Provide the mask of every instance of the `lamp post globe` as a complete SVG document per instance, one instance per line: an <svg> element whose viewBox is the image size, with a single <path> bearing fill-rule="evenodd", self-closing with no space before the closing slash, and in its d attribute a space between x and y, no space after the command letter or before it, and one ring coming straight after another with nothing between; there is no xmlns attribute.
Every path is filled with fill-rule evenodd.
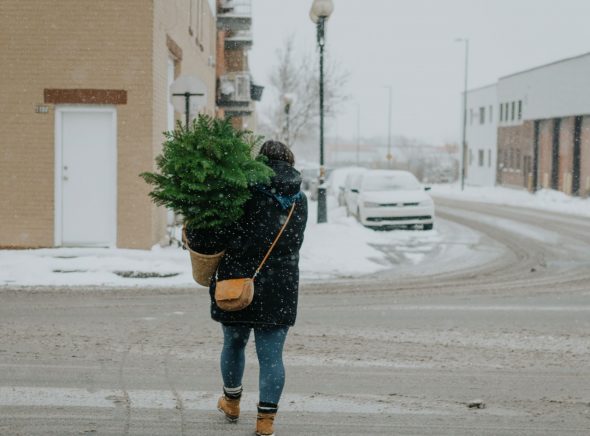
<svg viewBox="0 0 590 436"><path fill-rule="evenodd" d="M290 105L294 102L295 98L294 94L290 93L286 93L282 95L282 97L283 103L286 105Z"/></svg>
<svg viewBox="0 0 590 436"><path fill-rule="evenodd" d="M319 22L319 18L318 16L314 14L313 7L310 11L309 15L312 22L317 24L318 20Z"/></svg>
<svg viewBox="0 0 590 436"><path fill-rule="evenodd" d="M314 1L311 7L310 13L310 17L315 24L318 20L321 16L327 20L332 13L334 9L334 5L332 0L314 0Z"/></svg>

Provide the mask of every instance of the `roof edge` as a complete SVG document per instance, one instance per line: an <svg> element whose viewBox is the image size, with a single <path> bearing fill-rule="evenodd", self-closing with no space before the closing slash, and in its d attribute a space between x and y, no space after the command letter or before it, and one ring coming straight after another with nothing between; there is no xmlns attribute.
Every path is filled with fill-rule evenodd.
<svg viewBox="0 0 590 436"><path fill-rule="evenodd" d="M469 93L481 90L488 88L494 87L498 85L498 82L494 82L494 83L477 87L475 88L468 89L467 91L468 95ZM462 95L464 92L463 90Z"/></svg>
<svg viewBox="0 0 590 436"><path fill-rule="evenodd" d="M590 55L590 51L582 54L565 58L537 66L517 72L500 77L498 81L505 79L515 76L523 74L539 69L566 62L582 58Z"/></svg>

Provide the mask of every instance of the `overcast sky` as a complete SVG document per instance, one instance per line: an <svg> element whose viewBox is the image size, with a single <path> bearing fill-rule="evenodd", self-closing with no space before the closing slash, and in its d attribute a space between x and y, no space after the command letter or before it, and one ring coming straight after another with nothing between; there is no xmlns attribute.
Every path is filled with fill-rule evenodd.
<svg viewBox="0 0 590 436"><path fill-rule="evenodd" d="M494 83L501 76L539 65L590 51L590 0L334 0L335 10L327 25L328 49L351 74L346 92L352 97L338 118L328 121L329 134L355 139L356 135L356 102L360 102L361 136L387 136L388 93L384 86L391 85L393 89L392 133L419 138L436 144L459 139L464 54L463 45L453 41L457 37L468 37L470 41L470 88ZM275 52L289 35L294 33L298 50L315 50L315 27L308 17L312 0L253 0L253 20L254 46L250 54L250 67L256 80L267 86L269 73L276 62ZM263 111L269 104L269 92L258 107Z"/></svg>

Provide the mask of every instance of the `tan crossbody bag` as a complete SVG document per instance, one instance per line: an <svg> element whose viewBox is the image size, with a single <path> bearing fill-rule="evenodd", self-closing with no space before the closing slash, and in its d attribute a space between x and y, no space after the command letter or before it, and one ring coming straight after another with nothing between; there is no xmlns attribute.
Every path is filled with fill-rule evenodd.
<svg viewBox="0 0 590 436"><path fill-rule="evenodd" d="M218 307L225 311L238 311L244 309L252 302L254 294L254 280L267 260L287 225L291 217L295 207L294 202L288 216L264 258L256 270L252 278L238 278L218 281L216 284L215 295L215 300Z"/></svg>

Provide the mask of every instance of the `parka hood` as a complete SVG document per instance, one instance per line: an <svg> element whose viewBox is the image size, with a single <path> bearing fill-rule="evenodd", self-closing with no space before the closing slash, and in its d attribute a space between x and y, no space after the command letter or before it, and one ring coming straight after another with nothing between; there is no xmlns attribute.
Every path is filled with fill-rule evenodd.
<svg viewBox="0 0 590 436"><path fill-rule="evenodd" d="M300 173L287 162L275 160L269 160L267 164L275 173L271 180L270 185L266 185L258 186L258 189L265 194L275 199L280 204L283 209L289 208L301 195L300 191L302 180Z"/></svg>
<svg viewBox="0 0 590 436"><path fill-rule="evenodd" d="M270 187L271 193L283 196L290 196L299 194L302 182L301 174L292 166L287 162L275 160L269 160L267 164L275 172L275 176L272 177Z"/></svg>

